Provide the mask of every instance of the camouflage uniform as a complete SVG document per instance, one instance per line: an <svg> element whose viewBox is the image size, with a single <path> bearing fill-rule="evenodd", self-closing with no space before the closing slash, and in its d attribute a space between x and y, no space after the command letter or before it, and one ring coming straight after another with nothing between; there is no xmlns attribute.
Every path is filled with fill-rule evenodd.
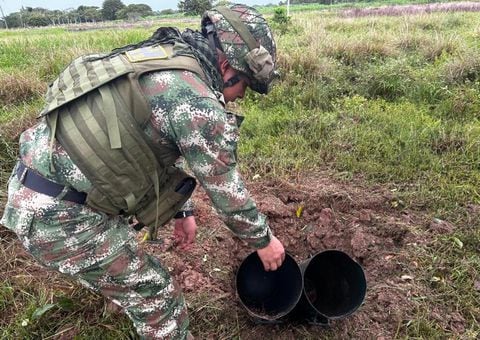
<svg viewBox="0 0 480 340"><path fill-rule="evenodd" d="M134 323L139 334L148 338L185 338L188 325L187 313L181 292L157 259L144 253L137 245L135 234L124 217L107 215L83 205L57 199L31 190L23 186L13 174L9 183L8 200L1 223L16 232L24 245L41 263L80 280L85 285L111 299L125 310ZM236 167L235 151L238 138L238 129L235 116L226 113L214 93L193 73L186 71L163 71L146 74L141 80L142 89L152 105L152 116L144 131L153 142L174 144L178 147L196 177L205 189L228 227L239 237L255 248L265 247L270 241L270 232L263 215L259 214L245 187ZM45 122L41 122L23 133L20 140L20 157L25 164L50 180L87 192L91 185L58 143L54 143L53 162L56 172L50 172L49 151L49 129Z"/></svg>

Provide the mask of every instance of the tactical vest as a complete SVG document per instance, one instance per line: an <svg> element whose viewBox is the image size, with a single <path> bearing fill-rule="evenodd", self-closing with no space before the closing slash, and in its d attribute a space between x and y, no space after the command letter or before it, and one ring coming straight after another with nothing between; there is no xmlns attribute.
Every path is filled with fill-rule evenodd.
<svg viewBox="0 0 480 340"><path fill-rule="evenodd" d="M194 57L175 56L175 45L159 45L152 47L144 47L115 56L101 59L101 55L87 55L74 60L49 87L46 98L48 103L39 116L45 116L52 132L51 143L55 137L64 148L75 163L92 184L92 189L88 192L86 204L109 214L121 214L136 215L138 220L149 226L162 225L169 221L191 195L195 186L195 180L173 165L180 154L175 145L154 145L146 139L142 129L151 117L151 107L141 90L138 80L142 74L153 71L179 69L193 72L205 80L205 75Z"/></svg>

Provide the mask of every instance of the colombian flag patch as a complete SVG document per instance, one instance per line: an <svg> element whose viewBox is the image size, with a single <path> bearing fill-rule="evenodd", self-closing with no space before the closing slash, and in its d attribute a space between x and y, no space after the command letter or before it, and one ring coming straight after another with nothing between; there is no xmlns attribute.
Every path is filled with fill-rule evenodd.
<svg viewBox="0 0 480 340"><path fill-rule="evenodd" d="M130 62L139 62L147 60L164 59L168 59L168 54L162 46L145 46L147 47L142 47L138 49L132 50L125 53L127 57Z"/></svg>

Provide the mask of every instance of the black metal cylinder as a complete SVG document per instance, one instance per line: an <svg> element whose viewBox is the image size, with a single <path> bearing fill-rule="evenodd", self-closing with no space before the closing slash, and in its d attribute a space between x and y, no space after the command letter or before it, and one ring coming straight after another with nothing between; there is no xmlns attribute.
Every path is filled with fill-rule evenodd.
<svg viewBox="0 0 480 340"><path fill-rule="evenodd" d="M275 271L265 271L262 262L255 251L245 259L240 266L236 278L236 285L238 297L251 316L259 319L268 321L277 320L288 314L297 304L302 294L303 286L302 272L298 264L290 255L286 254L285 260L280 268Z"/></svg>
<svg viewBox="0 0 480 340"><path fill-rule="evenodd" d="M365 297L367 285L365 275L361 266L345 253L337 250L328 250L316 254L311 259L306 261L301 264L303 275L304 285L302 297L299 308L306 315L311 316L317 314L328 319L339 319L347 316L351 314L360 307Z"/></svg>

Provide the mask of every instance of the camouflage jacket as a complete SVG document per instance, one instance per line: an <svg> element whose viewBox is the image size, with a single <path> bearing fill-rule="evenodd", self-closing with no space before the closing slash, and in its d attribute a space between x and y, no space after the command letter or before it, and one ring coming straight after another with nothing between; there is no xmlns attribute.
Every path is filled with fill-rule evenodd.
<svg viewBox="0 0 480 340"><path fill-rule="evenodd" d="M149 122L144 128L145 136L155 143L174 145L178 148L195 176L203 186L224 223L240 238L249 243L252 247L261 248L269 243L271 235L265 216L259 213L244 184L236 167L236 150L239 134L235 116L226 112L216 95L201 79L191 72L178 70L155 72L142 76L140 83L144 94L151 103L152 115ZM72 187L79 191L88 192L92 185L72 161L61 145L55 142L53 150L53 165L57 171L50 172L49 149L49 129L45 121L41 120L38 124L23 133L20 140L20 156L26 165L36 170L45 177L58 183ZM4 217L3 221L12 220Z"/></svg>

